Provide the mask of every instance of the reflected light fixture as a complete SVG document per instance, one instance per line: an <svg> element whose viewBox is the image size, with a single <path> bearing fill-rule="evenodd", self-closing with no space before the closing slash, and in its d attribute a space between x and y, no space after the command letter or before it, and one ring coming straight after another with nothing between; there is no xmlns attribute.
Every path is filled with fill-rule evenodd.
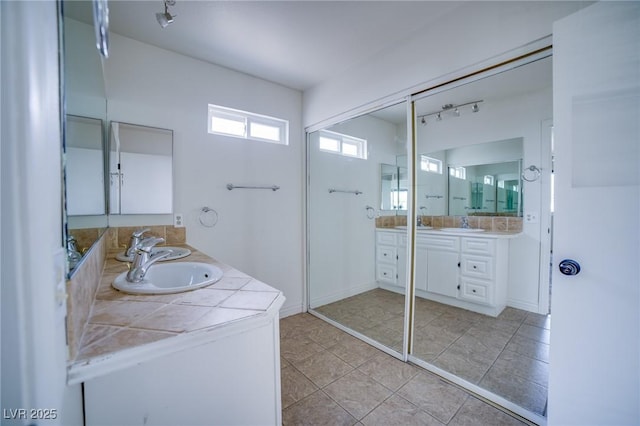
<svg viewBox="0 0 640 426"><path fill-rule="evenodd" d="M161 27L164 28L168 26L169 24L173 23L175 15L171 15L168 10L168 6L174 6L176 2L175 0L164 0L164 13L160 12L156 14L156 18Z"/></svg>
<svg viewBox="0 0 640 426"><path fill-rule="evenodd" d="M461 116L463 109L462 107L465 107L471 105L470 110L474 113L479 111L479 107L478 104L483 102L483 100L477 100L458 104L452 104L450 103L442 105L440 110L431 112L417 116L421 121L422 124L426 124L426 118L431 116L435 116L437 121L441 121L448 115L457 117Z"/></svg>

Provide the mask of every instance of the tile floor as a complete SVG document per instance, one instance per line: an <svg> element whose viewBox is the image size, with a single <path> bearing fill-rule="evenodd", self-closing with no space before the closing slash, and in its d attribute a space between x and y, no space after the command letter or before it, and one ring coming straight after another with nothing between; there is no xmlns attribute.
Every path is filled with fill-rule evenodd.
<svg viewBox="0 0 640 426"><path fill-rule="evenodd" d="M309 314L299 314L280 320L281 337L283 425L403 425L524 425L521 421L483 402L459 388L444 381L420 367L400 361Z"/></svg>
<svg viewBox="0 0 640 426"><path fill-rule="evenodd" d="M534 413L545 415L547 394L550 317L507 307L497 319L487 316L416 297L415 310L414 347L412 352L415 356L509 400ZM404 312L404 296L382 289L375 289L334 303L318 307L316 311L389 347L401 351L402 339L402 320Z"/></svg>

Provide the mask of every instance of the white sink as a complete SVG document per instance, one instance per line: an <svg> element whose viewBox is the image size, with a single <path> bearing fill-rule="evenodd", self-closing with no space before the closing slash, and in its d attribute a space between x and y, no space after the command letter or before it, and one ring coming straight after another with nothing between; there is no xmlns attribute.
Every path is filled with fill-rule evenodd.
<svg viewBox="0 0 640 426"><path fill-rule="evenodd" d="M430 226L418 226L417 225L416 230L427 230L434 229ZM407 226L395 226L396 229L407 229Z"/></svg>
<svg viewBox="0 0 640 426"><path fill-rule="evenodd" d="M481 228L440 228L441 231L448 232L469 233L484 232L485 230Z"/></svg>
<svg viewBox="0 0 640 426"><path fill-rule="evenodd" d="M176 263L154 264L150 266L143 280L138 283L132 283L126 280L127 271L121 274L114 280L112 286L121 291L134 294L162 294L175 293L193 290L210 285L218 281L222 278L223 274L222 270L214 265L198 262L178 262Z"/></svg>
<svg viewBox="0 0 640 426"><path fill-rule="evenodd" d="M190 255L191 251L187 248L167 246L158 246L152 248L151 253L151 257L153 257L157 254L163 254L161 253L171 252L168 256L158 261L164 261L180 259ZM123 252L116 255L116 260L126 262L132 262L134 257L127 257L124 252Z"/></svg>

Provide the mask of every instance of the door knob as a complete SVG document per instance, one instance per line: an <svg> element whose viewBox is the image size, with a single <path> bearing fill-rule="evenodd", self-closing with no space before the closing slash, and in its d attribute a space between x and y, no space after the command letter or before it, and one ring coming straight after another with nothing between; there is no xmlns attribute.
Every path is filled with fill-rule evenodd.
<svg viewBox="0 0 640 426"><path fill-rule="evenodd" d="M560 262L559 265L560 272L565 275L577 275L580 271L580 267L579 263L574 260L570 259L565 259Z"/></svg>

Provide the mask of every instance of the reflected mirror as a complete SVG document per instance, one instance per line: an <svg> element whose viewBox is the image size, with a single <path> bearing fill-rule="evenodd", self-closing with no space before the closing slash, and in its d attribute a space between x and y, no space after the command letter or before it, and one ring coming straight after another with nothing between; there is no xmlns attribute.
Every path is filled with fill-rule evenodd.
<svg viewBox="0 0 640 426"><path fill-rule="evenodd" d="M61 58L63 82L63 97L66 113L64 127L63 153L65 166L63 186L65 193L65 211L63 228L66 241L69 277L88 251L103 233L107 226L105 185L104 126L106 122L106 99L101 59L96 48L94 27L69 17L83 11L91 14L91 2L72 2L64 1L63 11L65 15L61 20L63 39Z"/></svg>
<svg viewBox="0 0 640 426"><path fill-rule="evenodd" d="M482 215L521 216L523 208L521 174L523 151L523 138L514 138L508 140L483 143L419 155L417 171L418 199L421 214L433 216L478 216Z"/></svg>
<svg viewBox="0 0 640 426"><path fill-rule="evenodd" d="M408 193L407 172L407 168L396 165L384 164L380 164L380 174L381 200L380 209L383 211L404 211L406 215ZM400 158L404 159L406 165L406 156L399 156L398 161L402 161Z"/></svg>
<svg viewBox="0 0 640 426"><path fill-rule="evenodd" d="M112 121L110 125L109 174L109 214L171 214L173 210L173 130Z"/></svg>

